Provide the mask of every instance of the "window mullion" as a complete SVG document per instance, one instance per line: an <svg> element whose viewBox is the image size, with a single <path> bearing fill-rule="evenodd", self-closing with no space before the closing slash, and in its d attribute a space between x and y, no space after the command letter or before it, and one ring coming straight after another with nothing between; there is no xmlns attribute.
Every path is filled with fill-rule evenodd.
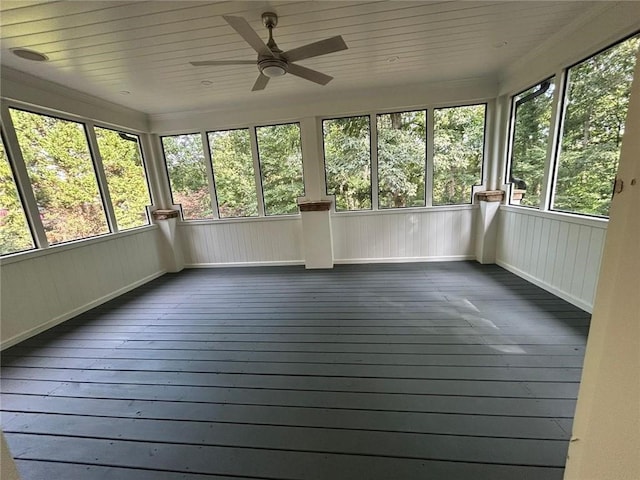
<svg viewBox="0 0 640 480"><path fill-rule="evenodd" d="M426 168L425 191L425 206L430 208L433 204L433 181L434 141L434 109L432 108L426 110Z"/></svg>
<svg viewBox="0 0 640 480"><path fill-rule="evenodd" d="M13 163L16 184L22 198L24 211L29 225L32 231L37 248L47 248L49 245L41 218L38 206L31 184L27 169L25 164L11 117L7 105L3 105L1 111L1 116L9 158Z"/></svg>
<svg viewBox="0 0 640 480"><path fill-rule="evenodd" d="M218 202L214 178L212 158L208 140L208 136L206 132L201 132L202 142L205 160L205 167L207 179L208 181L212 207L213 219L220 219Z"/></svg>
<svg viewBox="0 0 640 480"><path fill-rule="evenodd" d="M249 128L251 152L253 161L255 184L257 198L258 216L265 216L265 210L264 197L261 172L260 168L259 155L258 149L256 128L254 127Z"/></svg>
<svg viewBox="0 0 640 480"><path fill-rule="evenodd" d="M377 117L375 113L369 115L370 131L370 151L371 173L371 203L373 211L379 210L379 190L378 167L378 160Z"/></svg>
<svg viewBox="0 0 640 480"><path fill-rule="evenodd" d="M111 232L115 233L119 232L116 217L110 194L102 160L97 141L93 122L85 122L84 126L96 176L99 190L101 194L104 209L107 217L107 221Z"/></svg>
<svg viewBox="0 0 640 480"><path fill-rule="evenodd" d="M566 94L565 89L567 74L566 70L557 72L554 79L555 83L554 97L552 103L552 110L550 122L550 138L548 144L547 154L542 185L540 208L541 211L550 211L553 203L553 198L555 191L554 185L558 163L557 161L560 151L561 132L564 121L564 107Z"/></svg>

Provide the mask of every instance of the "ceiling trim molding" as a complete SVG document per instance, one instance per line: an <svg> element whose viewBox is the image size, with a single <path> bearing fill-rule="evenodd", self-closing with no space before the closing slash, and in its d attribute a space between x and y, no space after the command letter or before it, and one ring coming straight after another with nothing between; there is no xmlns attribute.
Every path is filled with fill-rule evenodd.
<svg viewBox="0 0 640 480"><path fill-rule="evenodd" d="M467 79L364 89L353 89L323 95L316 98L307 96L291 97L285 102L269 103L269 99L236 105L222 105L217 108L192 111L155 114L149 114L151 132L155 133L168 134L207 129L245 127L252 125L297 121L303 118L367 114L371 112L387 112L467 104L491 100L497 96L498 83L494 78L471 78Z"/></svg>
<svg viewBox="0 0 640 480"><path fill-rule="evenodd" d="M595 52L610 45L640 29L640 2L612 2L608 3L599 3L577 18L518 61L511 64L499 77L499 95L510 94L528 87L543 79L552 75L572 64L580 61Z"/></svg>
<svg viewBox="0 0 640 480"><path fill-rule="evenodd" d="M0 93L3 99L11 100L28 106L30 105L60 113L84 118L117 127L121 127L141 133L149 132L149 119L147 114L99 98L3 65L0 71L1 83Z"/></svg>

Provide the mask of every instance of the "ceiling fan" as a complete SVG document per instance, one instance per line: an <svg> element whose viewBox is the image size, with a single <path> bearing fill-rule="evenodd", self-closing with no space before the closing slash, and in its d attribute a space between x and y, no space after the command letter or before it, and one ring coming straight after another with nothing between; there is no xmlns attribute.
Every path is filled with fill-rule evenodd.
<svg viewBox="0 0 640 480"><path fill-rule="evenodd" d="M244 18L232 16L222 16L226 21L258 54L257 60L244 60L196 61L189 63L194 66L211 66L257 64L260 73L251 91L263 90L268 83L270 78L281 76L289 73L324 86L333 79L333 77L311 69L298 65L293 62L344 50L348 48L341 36L337 36L309 44L284 52L278 47L273 39L272 30L277 26L278 18L276 14L271 12L262 13L262 22L269 31L269 38L266 44Z"/></svg>

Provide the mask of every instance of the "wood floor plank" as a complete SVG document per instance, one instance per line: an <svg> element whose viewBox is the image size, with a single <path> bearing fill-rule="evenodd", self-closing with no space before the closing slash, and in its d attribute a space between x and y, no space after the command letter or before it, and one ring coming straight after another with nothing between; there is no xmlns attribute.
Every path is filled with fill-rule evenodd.
<svg viewBox="0 0 640 480"><path fill-rule="evenodd" d="M62 431L67 436L116 440L123 437L137 442L158 442L175 444L254 448L324 453L398 457L403 458L434 459L474 463L492 463L517 465L528 464L559 467L564 465L566 451L562 448L567 443L534 439L483 437L476 436L380 431L367 431L289 426L197 422L184 429L184 422L173 420L157 420L121 418L99 418L79 415L25 414L20 419L19 428L27 430L32 434L49 435L59 435Z"/></svg>
<svg viewBox="0 0 640 480"><path fill-rule="evenodd" d="M422 264L338 265L334 270L305 270L302 266L234 269L189 270L161 277L2 352L0 379L2 425L24 480L59 478L193 480L210 479L444 479L468 480L561 479L571 428L590 318L588 314L498 267L466 261Z"/></svg>
<svg viewBox="0 0 640 480"><path fill-rule="evenodd" d="M31 435L19 434L9 434L6 438L17 459L60 460L81 463L132 467L193 473L231 474L246 477L322 480L329 478L340 479L366 478L370 479L413 478L418 471L422 479L467 478L494 480L511 480L515 477L526 480L561 479L562 469L557 467L540 467L529 465L498 465L486 463L476 464L407 458L322 453L268 449L199 446L107 440L53 436L41 436L47 440L33 445Z"/></svg>

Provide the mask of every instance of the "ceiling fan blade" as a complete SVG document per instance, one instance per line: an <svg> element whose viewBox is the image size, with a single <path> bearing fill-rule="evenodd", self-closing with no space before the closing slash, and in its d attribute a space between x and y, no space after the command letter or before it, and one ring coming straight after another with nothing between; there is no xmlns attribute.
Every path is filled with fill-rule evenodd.
<svg viewBox="0 0 640 480"><path fill-rule="evenodd" d="M325 85L331 81L333 77L326 75L322 73L299 65L293 64L288 64L288 73L305 79L316 83L321 85Z"/></svg>
<svg viewBox="0 0 640 480"><path fill-rule="evenodd" d="M288 51L283 54L289 62L293 62L309 58L327 54L347 49L348 47L341 36L337 36L331 38L305 45Z"/></svg>
<svg viewBox="0 0 640 480"><path fill-rule="evenodd" d="M252 89L252 91L257 91L262 90L265 88L269 81L269 77L265 76L264 74L260 73Z"/></svg>
<svg viewBox="0 0 640 480"><path fill-rule="evenodd" d="M202 61L188 62L193 66L212 66L233 65L255 65L257 61L251 60L221 60L219 61Z"/></svg>
<svg viewBox="0 0 640 480"><path fill-rule="evenodd" d="M269 48L255 31L243 17L227 16L222 16L232 28L259 54L273 56L272 52Z"/></svg>

